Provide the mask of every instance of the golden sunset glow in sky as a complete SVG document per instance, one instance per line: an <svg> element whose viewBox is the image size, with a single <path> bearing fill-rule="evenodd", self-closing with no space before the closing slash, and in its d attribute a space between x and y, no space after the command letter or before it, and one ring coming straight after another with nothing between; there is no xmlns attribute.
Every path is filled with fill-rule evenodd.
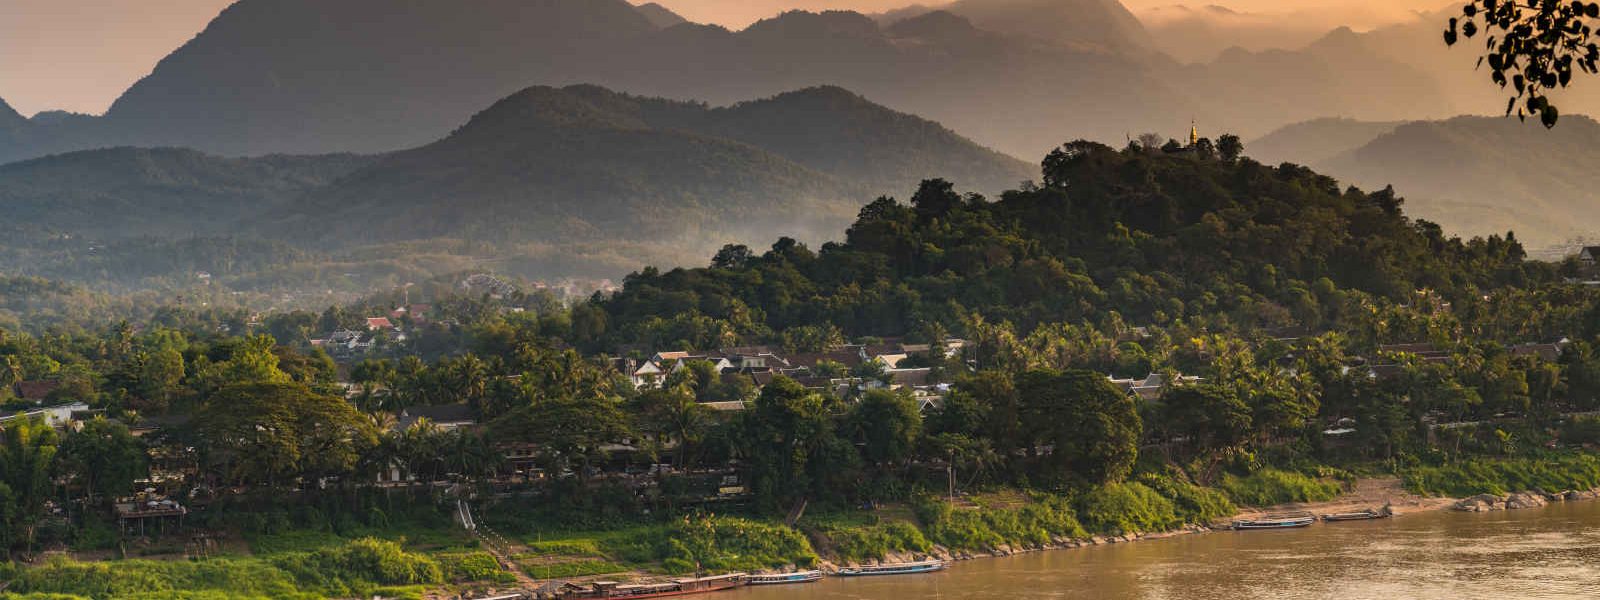
<svg viewBox="0 0 1600 600"><path fill-rule="evenodd" d="M26 116L50 108L97 114L104 111L121 92L152 69L161 58L199 32L230 0L0 0L0 96ZM849 9L874 12L920 3L916 0L655 0L690 19L738 28L787 9ZM1334 19L1349 17L1350 24L1371 26L1384 19L1401 19L1414 10L1437 9L1449 3L1438 0L1193 0L1192 5L1217 4L1242 11L1279 13L1309 11ZM1183 0L1123 0L1134 13L1179 3ZM920 0L922 4L940 5L946 0ZM454 0L467 7L471 0Z"/></svg>

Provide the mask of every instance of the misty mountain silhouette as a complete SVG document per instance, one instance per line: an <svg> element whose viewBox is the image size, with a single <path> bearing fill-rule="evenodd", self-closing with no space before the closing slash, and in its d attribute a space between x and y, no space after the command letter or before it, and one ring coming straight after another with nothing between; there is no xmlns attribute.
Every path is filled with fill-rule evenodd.
<svg viewBox="0 0 1600 600"><path fill-rule="evenodd" d="M1594 211L1593 190L1600 186L1600 176L1588 166L1600 149L1600 124L1586 116L1564 117L1560 126L1549 131L1537 123L1502 117L1458 117L1445 120L1390 123L1328 119L1289 126L1247 146L1247 153L1266 161L1286 160L1297 155L1309 158L1304 163L1347 183L1374 190L1391 184L1408 199L1407 212L1443 225L1447 230L1465 235L1504 234L1510 230L1531 247L1554 245L1600 229L1600 215Z"/></svg>
<svg viewBox="0 0 1600 600"><path fill-rule="evenodd" d="M657 28L665 28L689 22L684 17L657 3L651 2L635 7L643 15Z"/></svg>
<svg viewBox="0 0 1600 600"><path fill-rule="evenodd" d="M0 130L9 130L27 126L27 120L12 107L2 98L0 98Z"/></svg>
<svg viewBox="0 0 1600 600"><path fill-rule="evenodd" d="M813 88L726 107L632 96L588 85L563 88L533 87L500 100L439 141L410 150L381 155L279 156L245 159L219 157L190 150L125 148L69 153L0 167L0 220L101 239L146 235L235 235L295 240L328 248L448 237L498 244L581 242L629 246L628 264L700 260L726 240L765 239L777 230L793 235L837 230L867 201L882 194L902 194L927 177L946 177L968 189L999 192L1035 175L1035 167L978 145L930 121L890 110L841 88Z"/></svg>
<svg viewBox="0 0 1600 600"><path fill-rule="evenodd" d="M1097 47L1117 52L1144 51L1151 49L1154 43L1144 25L1118 0L959 0L942 9L968 19L981 28L1009 34L1019 34L1043 41L1089 48Z"/></svg>
<svg viewBox="0 0 1600 600"><path fill-rule="evenodd" d="M374 164L269 215L270 229L288 235L309 231L329 243L378 242L437 237L660 240L702 249L708 239L726 232L834 227L848 220L869 196L913 188L919 179L939 173L966 173L970 183L1000 189L1030 176L1027 164L981 147L933 123L886 109L839 88L816 88L724 108L620 94L594 85L563 88L533 87L501 100L440 142L383 157ZM357 234L313 226L355 219L372 226Z"/></svg>
<svg viewBox="0 0 1600 600"><path fill-rule="evenodd" d="M1268 55L1235 55L1214 65L1182 65L1149 51L1149 35L1116 0L963 0L943 11L887 24L853 12L787 12L738 31L687 22L661 29L650 13L620 0L480 0L469 11L448 0L415 0L400 8L386 0L240 0L128 90L103 118L62 124L34 123L0 137L0 161L108 145L179 146L228 155L389 151L421 145L444 136L479 109L526 86L592 83L637 94L727 103L820 85L841 85L898 110L924 115L1013 155L1036 156L1070 138L1117 141L1146 130L1178 132L1196 118L1209 135L1227 129L1250 137L1293 122L1334 114L1384 120L1449 115L1453 106L1416 68L1354 49L1351 56L1330 56L1316 49Z"/></svg>

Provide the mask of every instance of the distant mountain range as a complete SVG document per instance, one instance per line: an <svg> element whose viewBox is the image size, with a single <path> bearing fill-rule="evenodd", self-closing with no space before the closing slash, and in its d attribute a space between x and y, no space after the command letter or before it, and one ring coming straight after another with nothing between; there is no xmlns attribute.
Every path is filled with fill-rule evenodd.
<svg viewBox="0 0 1600 600"><path fill-rule="evenodd" d="M875 18L852 12L787 12L737 31L687 22L660 6L635 7L622 0L478 0L469 11L448 0L416 0L397 11L389 0L240 0L123 94L102 118L35 119L0 134L0 162L62 151L120 145L189 147L224 155L395 151L439 140L484 106L530 85L596 84L637 94L725 103L819 85L840 85L902 111L932 118L1012 155L1037 156L1065 141L1082 137L1118 143L1145 130L1183 132L1195 120L1209 136L1229 131L1252 137L1290 123L1337 114L1374 121L1432 118L1496 104L1459 101L1456 85L1439 78L1472 77L1470 51L1457 49L1462 75L1435 73L1444 50L1432 21L1404 31L1336 32L1306 48L1282 51L1228 51L1209 63L1185 64L1158 53L1152 34L1117 0L962 0L943 7L907 10ZM1479 80L1482 97L1499 93Z"/></svg>
<svg viewBox="0 0 1600 600"><path fill-rule="evenodd" d="M1261 161L1299 161L1331 176L1371 190L1392 184L1408 201L1407 212L1443 225L1447 230L1465 235L1503 234L1512 231L1531 248L1558 245L1574 237L1600 238L1600 211L1596 211L1595 190L1600 188L1600 173L1592 168L1595 156L1600 156L1600 124L1586 116L1564 116L1559 126L1550 131L1536 123L1501 117L1460 117L1439 121L1378 123L1343 120L1322 120L1294 125L1247 144L1247 153Z"/></svg>
<svg viewBox="0 0 1600 600"><path fill-rule="evenodd" d="M1381 135L1391 132L1403 122L1395 121L1373 122L1341 118L1324 118L1289 125L1248 143L1247 147L1250 157L1265 163L1272 164L1287 162L1309 165L1320 165L1333 158L1365 145Z"/></svg>
<svg viewBox="0 0 1600 600"><path fill-rule="evenodd" d="M502 99L439 141L409 150L378 155L269 156L258 158L225 158L192 150L119 148L62 154L0 166L0 221L103 241L143 236L229 235L296 242L328 253L370 245L446 239L472 241L485 256L501 256L523 246L585 245L606 247L616 273L644 264L700 263L721 243L770 238L776 232L806 238L808 232L834 232L875 196L909 193L924 178L945 177L972 191L999 192L1035 175L1035 167L976 144L931 121L892 111L838 87L812 88L726 107L625 95L594 86L532 87Z"/></svg>
<svg viewBox="0 0 1600 600"><path fill-rule="evenodd" d="M0 99L0 131L7 131L26 126L28 120L14 110L4 99Z"/></svg>
<svg viewBox="0 0 1600 600"><path fill-rule="evenodd" d="M665 28L689 22L684 17L657 3L651 2L637 6L638 11L646 17L652 25L658 28Z"/></svg>
<svg viewBox="0 0 1600 600"><path fill-rule="evenodd" d="M1063 45L1091 51L1146 52L1154 49L1155 42L1138 18L1119 2L1112 0L958 0L944 5L915 5L891 11L877 17L881 23L890 24L934 12L943 12L957 16L985 30L1026 37L1039 42Z"/></svg>

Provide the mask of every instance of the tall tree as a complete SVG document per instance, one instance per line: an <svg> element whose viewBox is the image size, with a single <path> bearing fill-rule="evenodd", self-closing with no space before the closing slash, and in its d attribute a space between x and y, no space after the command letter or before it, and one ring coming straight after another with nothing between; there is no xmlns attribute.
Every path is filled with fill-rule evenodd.
<svg viewBox="0 0 1600 600"><path fill-rule="evenodd" d="M590 464L602 456L606 445L621 442L634 432L617 398L586 395L538 399L533 404L516 409L496 420L490 427L496 440L528 443L538 448L547 465L557 468L571 466L580 479L587 478Z"/></svg>
<svg viewBox="0 0 1600 600"><path fill-rule="evenodd" d="M849 419L850 425L862 443L861 450L863 457L870 463L880 468L901 463L911 458L922 432L923 419L916 401L907 393L898 393L876 388L867 392L852 409Z"/></svg>
<svg viewBox="0 0 1600 600"><path fill-rule="evenodd" d="M1163 395L1160 412L1162 428L1175 439L1183 440L1182 445L1188 450L1187 456L1201 458L1207 464L1200 479L1208 483L1214 468L1224 459L1242 449L1251 440L1252 426L1252 414L1250 406L1226 387L1215 385L1199 385L1175 387Z"/></svg>
<svg viewBox="0 0 1600 600"><path fill-rule="evenodd" d="M303 478L316 478L353 472L361 454L377 444L377 432L372 422L343 399L315 393L301 383L246 383L229 386L216 393L198 413L191 424L203 464L228 482L274 486L289 485Z"/></svg>
<svg viewBox="0 0 1600 600"><path fill-rule="evenodd" d="M148 474L147 450L140 440L131 435L127 427L118 422L98 417L83 424L81 428L66 435L59 447L60 469L83 487L83 498L91 500L101 494L111 498L130 493L136 480Z"/></svg>
<svg viewBox="0 0 1600 600"><path fill-rule="evenodd" d="M745 413L742 439L744 455L748 458L749 483L763 505L769 509L783 508L810 495L819 481L816 463L824 449L829 445L833 430L826 402L822 396L812 392L788 377L779 377L762 390L755 402L753 410Z"/></svg>
<svg viewBox="0 0 1600 600"><path fill-rule="evenodd" d="M1023 374L1018 378L1017 391L1022 401L1022 414L1026 441L1032 446L1049 449L1036 461L1035 473L1043 480L1060 484L1095 485L1121 481L1130 474L1138 453L1138 444L1143 432L1143 425L1134 401L1130 396L1113 386L1103 374L1087 371L1034 370Z"/></svg>
<svg viewBox="0 0 1600 600"><path fill-rule="evenodd" d="M1221 159L1227 162L1234 162L1243 156L1244 146L1239 136L1232 134L1225 134L1218 138L1216 149Z"/></svg>
<svg viewBox="0 0 1600 600"><path fill-rule="evenodd" d="M52 496L53 484L52 474L58 449L59 438L54 429L40 418L18 418L7 423L0 431L0 474L6 487L10 490L15 507L13 521L22 534L20 542L31 547L36 538L37 527L46 515L46 504Z"/></svg>
<svg viewBox="0 0 1600 600"><path fill-rule="evenodd" d="M703 440L707 429L711 424L709 411L705 406L698 403L690 390L682 385L648 390L640 394L633 403L638 429L674 444L676 449L673 455L674 466L684 468L693 464L693 453Z"/></svg>

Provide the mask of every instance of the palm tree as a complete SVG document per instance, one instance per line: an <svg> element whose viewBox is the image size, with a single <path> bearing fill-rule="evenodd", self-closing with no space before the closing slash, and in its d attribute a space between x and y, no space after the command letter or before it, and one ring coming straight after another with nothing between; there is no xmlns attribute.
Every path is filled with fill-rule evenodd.
<svg viewBox="0 0 1600 600"><path fill-rule="evenodd" d="M21 382L23 374L23 370L15 355L5 355L0 361L0 386L3 386L4 391L0 391L0 395L15 389L16 385Z"/></svg>
<svg viewBox="0 0 1600 600"><path fill-rule="evenodd" d="M456 360L452 365L451 373L454 386L465 402L479 410L482 402L488 391L489 375L487 364L481 359L474 355L469 353Z"/></svg>

